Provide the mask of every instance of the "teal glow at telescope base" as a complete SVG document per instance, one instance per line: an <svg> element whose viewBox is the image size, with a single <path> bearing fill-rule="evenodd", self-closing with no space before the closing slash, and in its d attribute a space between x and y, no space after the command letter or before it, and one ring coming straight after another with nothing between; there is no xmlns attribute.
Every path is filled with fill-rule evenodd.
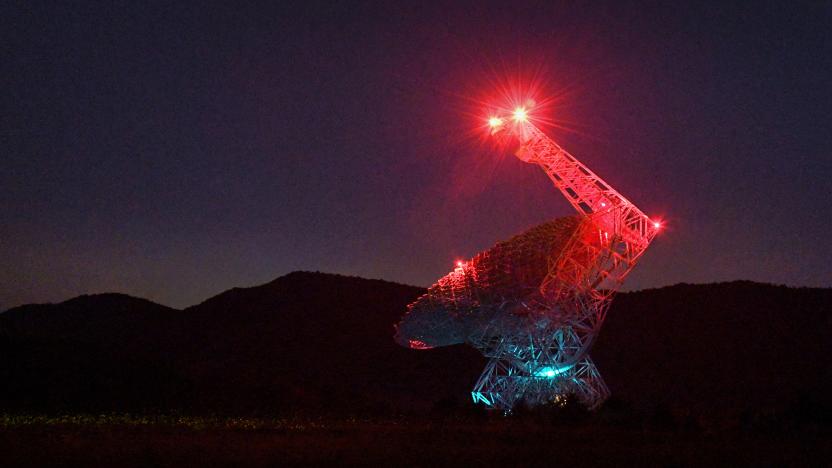
<svg viewBox="0 0 832 468"><path fill-rule="evenodd" d="M552 378L565 372L569 370L572 366L557 368L553 367L544 367L539 370L535 374L535 376L538 377Z"/></svg>

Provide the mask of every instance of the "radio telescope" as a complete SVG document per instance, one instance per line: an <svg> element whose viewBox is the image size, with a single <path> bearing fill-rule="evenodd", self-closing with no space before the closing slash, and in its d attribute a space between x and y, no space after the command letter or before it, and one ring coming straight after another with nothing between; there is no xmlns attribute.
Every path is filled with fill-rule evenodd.
<svg viewBox="0 0 832 468"><path fill-rule="evenodd" d="M499 243L469 260L458 262L455 269L432 285L425 294L412 303L396 328L395 341L406 347L422 349L466 343L481 351L490 360L471 392L474 402L507 412L520 402L533 406L563 402L568 395L573 395L589 409L595 409L608 397L609 391L588 354L603 322L612 298L661 227L661 223L650 219L633 204L542 132L530 121L527 109L520 107L504 115L493 115L488 121L492 137L516 144L515 156L522 161L539 166L575 209L578 215L555 219Z"/></svg>

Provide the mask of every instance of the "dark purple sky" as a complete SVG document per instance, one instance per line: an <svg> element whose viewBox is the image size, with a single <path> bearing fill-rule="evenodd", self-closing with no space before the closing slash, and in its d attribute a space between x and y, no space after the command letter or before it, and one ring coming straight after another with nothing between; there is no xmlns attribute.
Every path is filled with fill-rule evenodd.
<svg viewBox="0 0 832 468"><path fill-rule="evenodd" d="M496 151L476 135L480 98L490 94L500 80L542 80L545 95L558 97L550 117L561 125L544 130L650 215L665 218L667 225L626 284L632 290L675 283L747 279L795 285L832 286L832 117L832 3L748 2L743 6L625 5L591 7L540 2L502 7L479 1L441 6L402 6L395 2L356 5L272 2L250 7L190 5L145 6L146 2L38 7L29 2L4 2L0 9L0 309L28 302L58 301L83 293L120 291L176 306L186 306L230 287L259 284L296 269L319 270L426 285L451 269L454 259L469 256L532 225L572 212L541 170Z"/></svg>

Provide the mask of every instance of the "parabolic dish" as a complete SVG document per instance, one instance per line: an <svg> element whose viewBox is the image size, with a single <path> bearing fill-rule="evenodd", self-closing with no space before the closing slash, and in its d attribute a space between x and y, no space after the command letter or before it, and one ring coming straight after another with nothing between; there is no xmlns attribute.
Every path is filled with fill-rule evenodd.
<svg viewBox="0 0 832 468"><path fill-rule="evenodd" d="M549 271L549 264L557 259L581 221L575 215L555 219L529 229L478 254L436 282L425 294L409 305L406 313L396 328L396 340L400 345L417 349L424 349L463 343L473 336L481 337L485 333L500 334L500 330L485 331L486 326L493 328L502 315L509 319L523 305L535 300L541 283Z"/></svg>

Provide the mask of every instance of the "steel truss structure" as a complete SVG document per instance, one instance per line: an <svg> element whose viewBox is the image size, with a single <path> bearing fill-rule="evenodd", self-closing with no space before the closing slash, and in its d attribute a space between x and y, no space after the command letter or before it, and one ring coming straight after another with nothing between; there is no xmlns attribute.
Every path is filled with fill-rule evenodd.
<svg viewBox="0 0 832 468"><path fill-rule="evenodd" d="M600 329L613 296L658 232L660 224L651 220L633 204L527 120L523 111L520 118L509 119L491 118L492 135L520 143L515 155L524 162L538 165L577 211L577 216L558 219L532 229L477 255L468 262L460 262L455 270L441 279L408 308L408 312L398 326L396 337L400 344L418 349L467 342L491 359L471 392L474 402L508 412L520 402L530 406L564 402L567 395L573 395L588 408L595 409L608 397L609 391L588 353Z"/></svg>

